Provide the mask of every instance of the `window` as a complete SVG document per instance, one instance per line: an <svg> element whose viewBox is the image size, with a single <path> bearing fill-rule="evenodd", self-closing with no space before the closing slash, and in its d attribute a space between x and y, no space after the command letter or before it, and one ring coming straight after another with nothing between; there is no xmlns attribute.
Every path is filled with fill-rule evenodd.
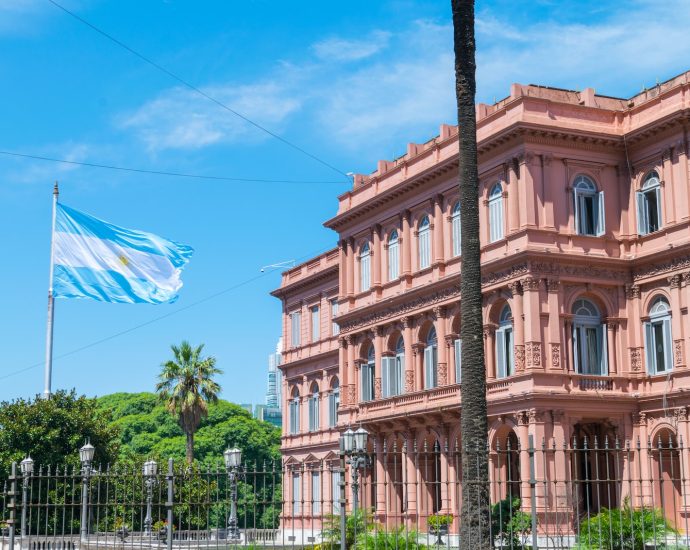
<svg viewBox="0 0 690 550"><path fill-rule="evenodd" d="M496 331L496 351L497 373L497 378L504 378L510 376L514 373L514 356L512 314L510 307L507 304L503 309L499 318L499 327Z"/></svg>
<svg viewBox="0 0 690 550"><path fill-rule="evenodd" d="M290 314L291 326L291 343L292 347L296 347L300 346L301 340L300 336L301 324L301 313L297 311Z"/></svg>
<svg viewBox="0 0 690 550"><path fill-rule="evenodd" d="M455 339L454 341L455 363L455 367L456 383L461 383L462 378L461 377L462 372L461 369L462 364L461 361L461 357L462 339Z"/></svg>
<svg viewBox="0 0 690 550"><path fill-rule="evenodd" d="M606 326L602 321L598 308L591 302L585 299L577 299L573 305L572 312L574 316L573 323L573 354L575 369L578 374L599 375L608 375Z"/></svg>
<svg viewBox="0 0 690 550"><path fill-rule="evenodd" d="M300 400L299 395L296 389L293 392L293 396L289 403L289 434L298 434L300 429L299 415L300 413Z"/></svg>
<svg viewBox="0 0 690 550"><path fill-rule="evenodd" d="M340 496L341 492L340 481L340 472L337 470L331 470L332 498L332 509L334 515L340 513Z"/></svg>
<svg viewBox="0 0 690 550"><path fill-rule="evenodd" d="M453 208L451 217L452 227L452 251L453 257L460 256L461 254L461 222L460 203L458 200L455 204Z"/></svg>
<svg viewBox="0 0 690 550"><path fill-rule="evenodd" d="M375 353L373 345L370 345L368 350L367 361L361 368L361 397L362 401L371 401L374 397L374 386L375 364Z"/></svg>
<svg viewBox="0 0 690 550"><path fill-rule="evenodd" d="M311 338L312 342L318 341L320 337L320 310L319 306L313 306L310 311L311 311Z"/></svg>
<svg viewBox="0 0 690 550"><path fill-rule="evenodd" d="M397 342L396 348L394 356L387 356L382 358L383 394L384 398L398 395L402 393L402 374L404 370L404 342L401 336Z"/></svg>
<svg viewBox="0 0 690 550"><path fill-rule="evenodd" d="M370 289L371 257L371 251L368 243L365 243L360 250L360 291L364 292Z"/></svg>
<svg viewBox="0 0 690 550"><path fill-rule="evenodd" d="M418 239L419 251L418 249L419 257L419 269L423 269L430 266L430 224L428 216L424 216L419 222Z"/></svg>
<svg viewBox="0 0 690 550"><path fill-rule="evenodd" d="M501 183L496 183L491 190L488 203L489 207L489 216L490 242L494 242L503 238L504 234L503 205L503 192Z"/></svg>
<svg viewBox="0 0 690 550"><path fill-rule="evenodd" d="M650 320L645 323L645 344L647 363L647 370L650 375L668 372L672 369L672 352L671 321L670 308L668 303L664 297L658 297L654 301L650 310Z"/></svg>
<svg viewBox="0 0 690 550"><path fill-rule="evenodd" d="M656 171L652 171L645 179L641 191L636 193L637 201L637 214L638 234L643 235L657 231L661 228L661 186L660 179Z"/></svg>
<svg viewBox="0 0 690 550"><path fill-rule="evenodd" d="M575 181L573 187L574 204L575 226L576 232L581 235L586 235L599 236L604 234L605 228L604 191L598 192L596 186L592 180L586 176L580 175Z"/></svg>
<svg viewBox="0 0 690 550"><path fill-rule="evenodd" d="M399 277L399 239L397 230L393 229L390 234L388 241L388 280L393 281Z"/></svg>
<svg viewBox="0 0 690 550"><path fill-rule="evenodd" d="M330 394L329 395L329 427L335 427L337 423L337 417L339 405L340 398L339 387L339 382L337 377L333 382Z"/></svg>
<svg viewBox="0 0 690 550"><path fill-rule="evenodd" d="M435 329L432 327L429 332L425 349L424 350L424 377L425 389L435 388L437 385L437 337Z"/></svg>
<svg viewBox="0 0 690 550"><path fill-rule="evenodd" d="M338 335L340 331L338 323L333 320L337 317L339 309L339 304L338 304L337 298L330 301L331 309L331 317L332 323L331 327L332 335L334 336Z"/></svg>
<svg viewBox="0 0 690 550"><path fill-rule="evenodd" d="M318 386L315 382L311 388L311 394L309 398L308 406L309 426L309 431L313 432L318 431L319 427L319 390Z"/></svg>
<svg viewBox="0 0 690 550"><path fill-rule="evenodd" d="M293 516L296 516L300 514L300 477L299 473L292 473L292 508Z"/></svg>
<svg viewBox="0 0 690 550"><path fill-rule="evenodd" d="M312 511L312 515L320 514L320 503L321 499L320 492L320 476L318 471L311 471L311 495Z"/></svg>

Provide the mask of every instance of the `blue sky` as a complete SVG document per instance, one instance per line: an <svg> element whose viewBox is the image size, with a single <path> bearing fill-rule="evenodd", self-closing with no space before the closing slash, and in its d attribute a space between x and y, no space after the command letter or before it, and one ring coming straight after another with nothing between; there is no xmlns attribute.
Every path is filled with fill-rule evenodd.
<svg viewBox="0 0 690 550"><path fill-rule="evenodd" d="M169 357L169 345L185 339L204 344L224 371L222 396L235 402L263 402L267 358L280 332L280 303L268 294L280 283L279 271L259 272L261 266L292 258L300 262L335 245L336 235L320 225L337 210L336 196L349 188L343 172L370 172L379 158L390 159L404 153L408 141L423 142L437 134L439 123L454 123L450 1L399 0L334 2L257 0L222 2L63 0L66 7L214 97L338 169L334 171L283 144L187 89L52 5L46 0L0 0L0 150L83 162L235 178L302 181L311 183L230 182L138 174L0 156L0 229L5 237L0 274L3 297L0 307L0 400L41 392L44 349L52 182L59 179L62 202L122 226L150 231L192 245L196 251L186 271L180 300L172 305L118 305L65 299L56 302L54 388L73 388L88 395L153 389L160 363ZM512 81L579 89L590 86L607 95L627 96L690 68L690 0L599 2L498 0L477 3L478 101L490 103L507 95Z"/></svg>

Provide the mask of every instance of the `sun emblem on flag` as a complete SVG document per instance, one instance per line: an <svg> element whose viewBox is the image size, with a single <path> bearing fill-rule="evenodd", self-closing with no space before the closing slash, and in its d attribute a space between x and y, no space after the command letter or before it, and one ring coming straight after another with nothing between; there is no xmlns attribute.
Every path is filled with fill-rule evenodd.
<svg viewBox="0 0 690 550"><path fill-rule="evenodd" d="M119 256L119 258L120 262L125 266L128 266L129 262L130 263L128 259L123 255Z"/></svg>

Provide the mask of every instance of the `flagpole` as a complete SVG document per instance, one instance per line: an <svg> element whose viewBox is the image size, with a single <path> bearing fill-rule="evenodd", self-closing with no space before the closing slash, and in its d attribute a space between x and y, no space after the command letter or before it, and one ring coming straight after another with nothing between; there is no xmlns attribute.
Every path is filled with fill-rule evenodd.
<svg viewBox="0 0 690 550"><path fill-rule="evenodd" d="M46 351L43 398L49 398L51 394L52 362L53 334L54 305L53 288L54 252L55 225L56 223L56 211L59 192L58 187L58 183L56 180L53 191L52 222L51 237L50 260L48 302L46 341Z"/></svg>

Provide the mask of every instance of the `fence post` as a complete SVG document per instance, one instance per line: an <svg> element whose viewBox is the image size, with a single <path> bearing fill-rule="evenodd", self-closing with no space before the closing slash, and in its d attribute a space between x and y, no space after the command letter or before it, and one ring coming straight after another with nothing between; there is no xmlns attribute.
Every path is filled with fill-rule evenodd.
<svg viewBox="0 0 690 550"><path fill-rule="evenodd" d="M9 518L7 522L9 526L9 550L14 550L15 531L16 509L16 493L17 487L16 462L12 462L11 468L10 485L10 490L9 494L10 499L7 507L9 511Z"/></svg>
<svg viewBox="0 0 690 550"><path fill-rule="evenodd" d="M531 501L531 521L532 543L532 550L538 550L537 522L536 491L535 462L535 457L534 438L531 433L528 437L528 443L529 447L528 450L530 469L530 477L529 481Z"/></svg>
<svg viewBox="0 0 690 550"><path fill-rule="evenodd" d="M167 484L167 499L166 503L167 513L167 534L166 538L167 550L172 550L173 544L173 512L174 490L174 477L173 460L171 457L168 461L168 471L166 476Z"/></svg>

